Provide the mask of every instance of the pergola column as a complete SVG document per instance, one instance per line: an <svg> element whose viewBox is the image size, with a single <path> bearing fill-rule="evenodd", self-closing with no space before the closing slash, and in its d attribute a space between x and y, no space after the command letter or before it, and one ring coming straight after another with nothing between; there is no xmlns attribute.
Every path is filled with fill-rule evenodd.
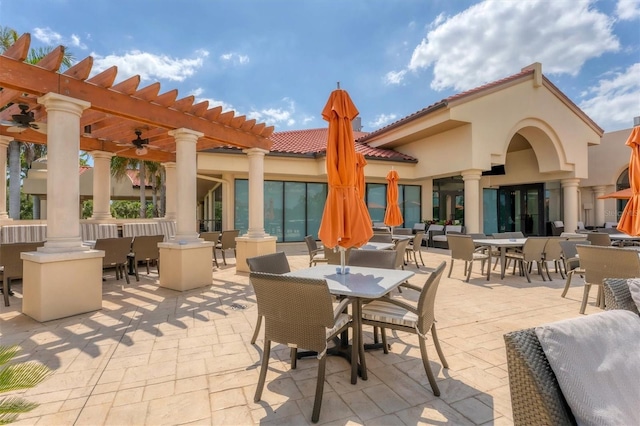
<svg viewBox="0 0 640 426"><path fill-rule="evenodd" d="M13 137L3 136L0 135L0 171L2 171L0 178L0 220L10 220L9 216L8 216L6 199L7 195L7 150L10 143L14 139Z"/></svg>
<svg viewBox="0 0 640 426"><path fill-rule="evenodd" d="M467 233L477 233L481 232L480 225L480 181L482 174L482 170L473 169L464 171L462 173L464 184L464 224Z"/></svg>
<svg viewBox="0 0 640 426"><path fill-rule="evenodd" d="M174 162L161 163L165 170L165 206L166 204L164 218L168 220L176 220L177 215L176 210L177 209L176 204L177 185L176 180L176 163Z"/></svg>
<svg viewBox="0 0 640 426"><path fill-rule="evenodd" d="M113 219L110 210L111 178L111 159L115 154L102 151L91 151L94 160L93 191L93 213L91 219L98 220L104 220Z"/></svg>
<svg viewBox="0 0 640 426"><path fill-rule="evenodd" d="M203 133L183 128L179 128L168 133L176 139L176 166L167 168L167 182L167 196L172 192L175 196L175 203L167 198L167 214L175 204L176 220L176 237L168 242L159 243L161 272L159 278L159 286L181 291L211 285L212 281L212 248L215 243L201 240L198 235L196 218L197 198L196 182L197 178L197 158L196 147L198 138L202 137ZM175 185L169 184L169 180L175 181ZM172 185L173 189L169 190Z"/></svg>
<svg viewBox="0 0 640 426"><path fill-rule="evenodd" d="M38 103L43 104L48 113L47 154L48 175L47 182L47 242L36 252L24 252L20 255L23 260L23 313L41 322L70 316L101 309L102 305L102 259L104 251L92 250L82 244L80 232L79 211L80 188L79 169L80 118L83 110L91 106L88 102L49 92L38 99Z"/></svg>
<svg viewBox="0 0 640 426"><path fill-rule="evenodd" d="M593 186L594 202L594 226L604 226L605 220L605 199L599 199L599 197L605 194L606 188L605 186Z"/></svg>
<svg viewBox="0 0 640 426"><path fill-rule="evenodd" d="M563 220L564 224L564 230L567 232L574 232L577 228L577 223L579 214L578 201L578 188L580 179L576 178L568 179L561 180L562 190L563 188L564 210L564 216Z"/></svg>

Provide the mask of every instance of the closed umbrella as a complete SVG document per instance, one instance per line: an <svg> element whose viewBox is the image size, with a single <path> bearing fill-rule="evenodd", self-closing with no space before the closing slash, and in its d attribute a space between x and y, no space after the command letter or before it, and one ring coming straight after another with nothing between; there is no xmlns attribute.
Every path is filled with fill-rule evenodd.
<svg viewBox="0 0 640 426"><path fill-rule="evenodd" d="M638 215L640 207L640 126L635 126L632 131L626 143L632 150L629 165L629 178L632 195L627 204L618 223L617 229L620 231L632 236L640 236L640 219Z"/></svg>
<svg viewBox="0 0 640 426"><path fill-rule="evenodd" d="M366 187L365 182L364 167L367 165L367 161L362 153L356 153L356 171L357 177L356 181L359 194L364 200Z"/></svg>
<svg viewBox="0 0 640 426"><path fill-rule="evenodd" d="M404 222L398 203L398 186L399 174L394 170L390 170L386 177L388 183L387 190L387 205L384 220L385 225L390 226L393 234L393 227L400 225Z"/></svg>
<svg viewBox="0 0 640 426"><path fill-rule="evenodd" d="M341 251L341 272L344 273L344 251L349 248L361 246L367 242L373 234L370 218L365 204L356 187L356 156L351 121L358 115L358 111L346 91L338 89L332 92L322 112L323 118L329 122L326 161L326 165L328 184L328 193L318 234L325 247L332 248L339 247Z"/></svg>

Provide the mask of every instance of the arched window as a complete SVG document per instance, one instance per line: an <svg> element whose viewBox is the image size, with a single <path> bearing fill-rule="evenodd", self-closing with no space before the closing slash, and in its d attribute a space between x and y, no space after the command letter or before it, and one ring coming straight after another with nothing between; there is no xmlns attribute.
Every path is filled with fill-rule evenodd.
<svg viewBox="0 0 640 426"><path fill-rule="evenodd" d="M630 188L628 168L621 173L616 182L616 191L625 189ZM623 199L618 199L616 204L617 210L617 218L619 219L628 201L629 200Z"/></svg>

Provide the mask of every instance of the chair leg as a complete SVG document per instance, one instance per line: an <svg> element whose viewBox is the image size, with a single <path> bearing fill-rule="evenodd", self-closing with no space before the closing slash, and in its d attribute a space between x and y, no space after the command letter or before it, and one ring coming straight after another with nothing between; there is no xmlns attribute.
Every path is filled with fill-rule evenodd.
<svg viewBox="0 0 640 426"><path fill-rule="evenodd" d="M316 391L312 415L312 423L317 423L319 419L319 416L322 403L323 392L325 377L326 353L319 361L317 377Z"/></svg>
<svg viewBox="0 0 640 426"><path fill-rule="evenodd" d="M270 351L271 341L266 339L264 343L263 356L261 365L261 369L259 375L259 379L254 398L254 402L260 401L263 388L265 383L268 366L269 359L270 355Z"/></svg>
<svg viewBox="0 0 640 426"><path fill-rule="evenodd" d="M454 262L454 261L453 257L451 260L450 267L448 275L448 278L452 277L451 276L452 271Z"/></svg>
<svg viewBox="0 0 640 426"><path fill-rule="evenodd" d="M124 276L127 284L131 284L130 283L129 277L126 270L126 263L122 264L120 266L121 271L120 272L121 276Z"/></svg>
<svg viewBox="0 0 640 426"><path fill-rule="evenodd" d="M136 280L137 281L139 282L138 263L137 260L134 259L134 269Z"/></svg>
<svg viewBox="0 0 640 426"><path fill-rule="evenodd" d="M223 259L223 262L225 266L227 265L226 261L225 250L221 250L222 255Z"/></svg>
<svg viewBox="0 0 640 426"><path fill-rule="evenodd" d="M468 262L466 279L465 282L469 282L473 267L473 261L469 262ZM466 261L465 263L467 263Z"/></svg>
<svg viewBox="0 0 640 426"><path fill-rule="evenodd" d="M216 248L214 246L213 251L213 256L216 267L219 268L219 264L217 258L216 252Z"/></svg>
<svg viewBox="0 0 640 426"><path fill-rule="evenodd" d="M570 286L570 285L574 271L569 271L568 273L567 271L567 276L565 285L562 295L561 293L561 297L564 298L566 295Z"/></svg>
<svg viewBox="0 0 640 426"><path fill-rule="evenodd" d="M373 338L374 344L380 343L379 342L378 330L379 330L377 326L374 326L373 329Z"/></svg>
<svg viewBox="0 0 640 426"><path fill-rule="evenodd" d="M381 332L383 348L383 352L386 354L388 354L389 353L388 348L389 350L389 346L387 342L386 331L385 327L380 329Z"/></svg>
<svg viewBox="0 0 640 426"><path fill-rule="evenodd" d="M296 369L297 367L297 348L291 348L290 353L291 365L291 369Z"/></svg>
<svg viewBox="0 0 640 426"><path fill-rule="evenodd" d="M5 306L10 306L9 297L9 278L5 276L3 278L3 294Z"/></svg>
<svg viewBox="0 0 640 426"><path fill-rule="evenodd" d="M254 333L251 340L251 344L255 344L256 340L260 330L262 321L262 315L258 315Z"/></svg>
<svg viewBox="0 0 640 426"><path fill-rule="evenodd" d="M432 389L435 396L440 396L440 392L436 382L435 377L431 368L427 353L425 339L421 337L419 337L420 344L420 348L423 364L430 384Z"/></svg>
<svg viewBox="0 0 640 426"><path fill-rule="evenodd" d="M589 295L590 287L591 289L591 284L585 283L584 289L583 298L580 310L580 314L584 314L585 312L586 307Z"/></svg>
<svg viewBox="0 0 640 426"><path fill-rule="evenodd" d="M418 251L422 265L423 266L425 266L424 260L423 259L421 250L419 249Z"/></svg>
<svg viewBox="0 0 640 426"><path fill-rule="evenodd" d="M434 342L435 347L441 362L443 368L449 368L448 364L445 358L438 339L437 334L436 328L435 323L435 321L431 328L432 337Z"/></svg>
<svg viewBox="0 0 640 426"><path fill-rule="evenodd" d="M525 265L522 261L520 267L523 272L524 270L524 274L528 282L531 283L531 281L529 273L529 266L532 266L529 264Z"/></svg>

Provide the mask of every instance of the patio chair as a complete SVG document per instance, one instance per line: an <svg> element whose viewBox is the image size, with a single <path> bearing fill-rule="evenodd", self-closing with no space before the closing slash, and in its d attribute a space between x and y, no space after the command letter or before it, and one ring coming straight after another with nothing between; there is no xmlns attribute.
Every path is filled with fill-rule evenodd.
<svg viewBox="0 0 640 426"><path fill-rule="evenodd" d="M234 252L234 256L237 256L236 251L236 237L238 237L240 231L236 229L234 230L230 230L222 231L220 238L220 242L215 246L214 251L214 260L217 266L218 264L216 253L216 249L220 250L222 255L224 265L227 265L226 260L225 251L232 249Z"/></svg>
<svg viewBox="0 0 640 426"><path fill-rule="evenodd" d="M400 298L384 297L366 304L362 309L362 323L381 329L384 352L388 354L388 348L385 330L388 328L418 335L422 362L428 379L435 396L439 396L440 394L429 360L426 348L427 332L431 331L432 338L443 368L449 368L441 348L437 335L435 323L435 314L434 310L436 294L442 275L446 266L446 262L442 262L429 276L423 286L419 288L420 294L417 305L415 306Z"/></svg>
<svg viewBox="0 0 640 426"><path fill-rule="evenodd" d="M138 235L133 238L131 253L128 254L128 258L133 262L134 273L137 281L139 281L138 264L139 262L144 261L146 265L147 274L150 274L149 263L155 260L158 274L159 276L159 249L158 244L164 241L164 235L160 234L158 235Z"/></svg>
<svg viewBox="0 0 640 426"><path fill-rule="evenodd" d="M576 274L583 276L585 271L580 265L580 261L578 257L578 253L576 247L578 245L591 245L591 241L586 240L567 240L558 242L562 251L562 255L566 276L566 281L564 289L561 295L564 299L567 293L571 283L573 275Z"/></svg>
<svg viewBox="0 0 640 426"><path fill-rule="evenodd" d="M510 251L506 252L506 259L511 259L515 261L514 268L514 272L517 265L519 265L521 271L526 277L528 282L531 283L530 272L534 263L536 264L539 274L545 282L546 280L543 271L546 266L544 262L544 252L548 237L528 237L525 242L520 252Z"/></svg>
<svg viewBox="0 0 640 426"><path fill-rule="evenodd" d="M319 262L324 263L328 262L328 258L326 257L325 252L323 248L319 248L315 239L310 235L309 235L304 238L306 243L309 254L309 267L314 266Z"/></svg>
<svg viewBox="0 0 640 426"><path fill-rule="evenodd" d="M544 251L544 265L549 281L552 281L549 271L548 262L553 262L554 268L556 273L559 273L562 279L566 278L565 271L563 271L564 264L563 259L562 253L562 249L559 243L566 240L565 238L561 237L549 237L545 246Z"/></svg>
<svg viewBox="0 0 640 426"><path fill-rule="evenodd" d="M551 226L552 236L560 236L563 231L564 233L564 225L563 221L557 220L558 221L553 221L551 222Z"/></svg>
<svg viewBox="0 0 640 426"><path fill-rule="evenodd" d="M102 250L106 253L102 259L103 269L108 268L115 268L116 281L120 279L124 276L127 284L131 284L126 269L129 258L128 256L132 249L132 237L120 237L118 238L100 238L96 240L94 248L96 250Z"/></svg>
<svg viewBox="0 0 640 426"><path fill-rule="evenodd" d="M325 371L327 352L327 343L351 326L350 317L342 312L352 300L345 298L334 308L332 303L333 299L325 280L294 277L272 274L250 272L250 280L255 292L259 310L264 316L265 323L264 346L258 382L254 398L255 403L260 401L267 374L272 341L291 347L291 368L296 369L297 348L303 348L318 352L318 369L314 403L311 420L314 424L319 420L325 379ZM357 359L357 353L353 352L354 363ZM359 349L354 347L352 351Z"/></svg>
<svg viewBox="0 0 640 426"><path fill-rule="evenodd" d="M580 310L580 314L584 314L588 300L590 288L594 285L598 287L598 292L596 300L597 306L604 308L603 280L606 278L629 278L640 277L640 257L637 251L633 250L628 250L612 247L593 246L595 245L579 245L576 247L580 261L580 265L584 270L585 284L583 298Z"/></svg>
<svg viewBox="0 0 640 426"><path fill-rule="evenodd" d="M410 240L408 246L407 244L406 251L407 258L409 261L412 253L413 257L416 267L419 267L417 259L417 253L418 253L423 266L426 266L422 257L421 246L425 233L424 231L418 231L414 236L413 240Z"/></svg>
<svg viewBox="0 0 640 426"><path fill-rule="evenodd" d="M275 274L284 274L291 271L285 252L278 252L274 253L247 258L246 261L251 272L259 272ZM251 344L255 344L262 322L262 314L258 309L258 317L253 336L252 335Z"/></svg>
<svg viewBox="0 0 640 426"><path fill-rule="evenodd" d="M371 242L392 243L393 239L391 233L374 233L370 239L369 238L369 242Z"/></svg>
<svg viewBox="0 0 640 426"><path fill-rule="evenodd" d="M403 239L401 240L397 240L395 243L396 260L395 269L404 269L405 261L405 255L408 245L411 240L409 239Z"/></svg>
<svg viewBox="0 0 640 426"><path fill-rule="evenodd" d="M464 271L466 275L465 282L469 282L471 275L474 261L481 261L481 274L485 263L489 258L489 254L487 254L488 247L484 246L476 247L471 236L467 235L461 235L450 234L447 236L449 248L451 252L451 261L448 276L450 278L455 260L462 260L465 262ZM489 280L489 270L487 273L487 280ZM487 269L491 266L487 265Z"/></svg>
<svg viewBox="0 0 640 426"><path fill-rule="evenodd" d="M212 248L212 259L215 263L217 268L218 267L219 267L216 256L215 255L216 245L219 243L220 237L221 232L217 231L214 231L210 232L204 232L200 233L200 238L202 238L206 241L212 242L215 244Z"/></svg>
<svg viewBox="0 0 640 426"><path fill-rule="evenodd" d="M341 265L341 257L340 250L336 248L336 249L324 247L324 256L327 260L327 263L331 265ZM345 251L345 264L347 265L349 264L350 256L352 249L350 248Z"/></svg>
<svg viewBox="0 0 640 426"><path fill-rule="evenodd" d="M359 250L354 250L350 253L348 265L352 266L371 267L377 268L392 269L396 269L396 260L397 256L395 250L373 250L357 249Z"/></svg>
<svg viewBox="0 0 640 426"><path fill-rule="evenodd" d="M604 232L592 232L587 234L587 240L591 242L591 245L597 246L601 246L610 247L612 244L609 234Z"/></svg>
<svg viewBox="0 0 640 426"><path fill-rule="evenodd" d="M2 266L2 270L0 270L0 276L2 279L2 289L5 306L10 306L9 296L13 295L11 288L11 279L21 279L23 276L23 261L21 258L21 252L30 252L37 251L37 248L43 246L45 242L27 242L25 243L6 243L0 244L0 263Z"/></svg>

